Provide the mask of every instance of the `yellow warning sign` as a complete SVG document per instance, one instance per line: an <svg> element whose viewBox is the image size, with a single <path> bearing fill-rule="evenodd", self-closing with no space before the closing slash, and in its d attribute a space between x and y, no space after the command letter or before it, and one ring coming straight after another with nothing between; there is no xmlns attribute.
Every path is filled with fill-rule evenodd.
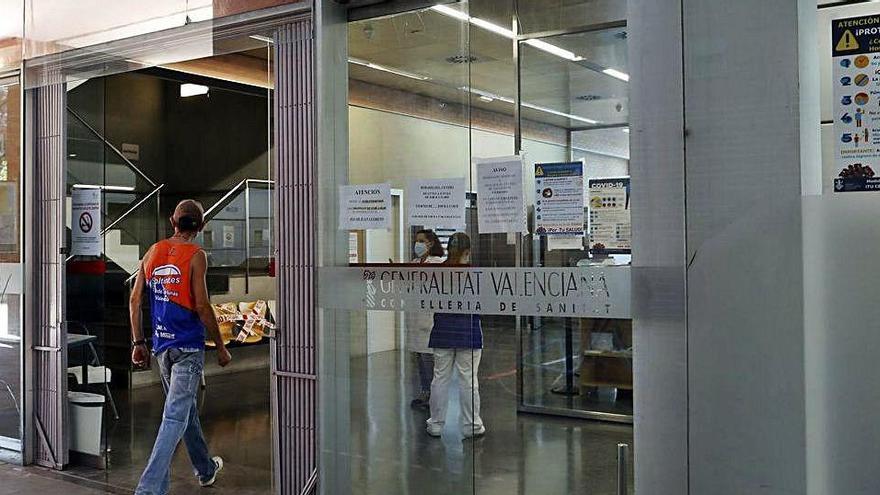
<svg viewBox="0 0 880 495"><path fill-rule="evenodd" d="M835 51L846 51L855 50L859 49L859 44L856 38L850 30L846 30L841 37L836 46Z"/></svg>
<svg viewBox="0 0 880 495"><path fill-rule="evenodd" d="M536 167L535 176L544 176L544 172L542 167L541 166L537 166L539 167Z"/></svg>

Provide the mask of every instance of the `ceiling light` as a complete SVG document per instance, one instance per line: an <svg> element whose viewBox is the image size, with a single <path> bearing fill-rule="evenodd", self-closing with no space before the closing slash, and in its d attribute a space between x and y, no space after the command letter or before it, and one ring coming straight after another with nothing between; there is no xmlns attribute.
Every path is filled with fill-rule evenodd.
<svg viewBox="0 0 880 495"><path fill-rule="evenodd" d="M263 42L269 44L270 44L274 43L274 39L270 37L261 35L250 35L249 37L252 39Z"/></svg>
<svg viewBox="0 0 880 495"><path fill-rule="evenodd" d="M468 14L452 8L445 5L434 5L431 9L442 14L465 21L469 21L470 17Z"/></svg>
<svg viewBox="0 0 880 495"><path fill-rule="evenodd" d="M566 113L555 110L549 108L536 105L525 102L523 102L521 106L563 117L593 125L594 124L598 124L599 122L595 120Z"/></svg>
<svg viewBox="0 0 880 495"><path fill-rule="evenodd" d="M493 93L478 89L464 86L458 88L463 91L470 92L479 96L482 100L484 97L493 100L497 100L512 104L515 103L513 99L504 97Z"/></svg>
<svg viewBox="0 0 880 495"><path fill-rule="evenodd" d="M505 37L511 39L516 37L515 33L511 30L480 18L470 16L466 13L444 5L436 5L430 8L437 12L460 20L469 22L478 27ZM583 57L578 56L572 52L538 39L531 39L524 42L534 47L549 53L571 61L582 61Z"/></svg>
<svg viewBox="0 0 880 495"><path fill-rule="evenodd" d="M385 66L364 60L349 57L348 62L354 64L389 73L422 81L430 79L430 77L410 72L400 69Z"/></svg>
<svg viewBox="0 0 880 495"><path fill-rule="evenodd" d="M485 102L492 102L495 100L492 97L484 95L480 95L479 98L481 100Z"/></svg>
<svg viewBox="0 0 880 495"><path fill-rule="evenodd" d="M130 186L117 186L107 185L85 184L74 184L72 187L75 189L98 189L106 191L125 192L132 192L136 189Z"/></svg>
<svg viewBox="0 0 880 495"><path fill-rule="evenodd" d="M613 68L605 68L602 72L607 75L614 77L623 81L629 81L630 76L628 74Z"/></svg>
<svg viewBox="0 0 880 495"><path fill-rule="evenodd" d="M599 123L598 121L575 115L569 114L541 106L525 102L521 104L524 107L563 117L593 125ZM458 89L470 92L479 96L481 100L487 101L498 100L513 104L515 103L513 99L497 95L493 93L471 87L463 86Z"/></svg>
<svg viewBox="0 0 880 495"><path fill-rule="evenodd" d="M512 39L515 37L514 32L510 30L497 25L479 18L471 18L470 22L475 25L491 32L501 35L510 39Z"/></svg>
<svg viewBox="0 0 880 495"><path fill-rule="evenodd" d="M208 86L201 85L188 83L184 83L180 85L180 97L188 97L207 94L209 90Z"/></svg>
<svg viewBox="0 0 880 495"><path fill-rule="evenodd" d="M583 57L578 56L572 52L538 39L528 39L525 43L543 51L574 62L584 60Z"/></svg>
<svg viewBox="0 0 880 495"><path fill-rule="evenodd" d="M77 154L75 153L69 153L68 156L70 158L76 158L77 156Z"/></svg>

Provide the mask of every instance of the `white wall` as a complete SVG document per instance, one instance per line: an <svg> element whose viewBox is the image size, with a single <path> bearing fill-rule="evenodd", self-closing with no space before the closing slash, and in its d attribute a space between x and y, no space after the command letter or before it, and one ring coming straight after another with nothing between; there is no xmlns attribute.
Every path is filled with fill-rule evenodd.
<svg viewBox="0 0 880 495"><path fill-rule="evenodd" d="M880 458L877 454L880 435L875 412L880 410L880 390L878 386L877 357L880 353L880 306L877 301L880 267L876 261L877 244L880 237L880 195L871 192L855 193L833 193L833 180L840 171L835 163L835 135L832 124L824 124L822 128L823 180L821 196L808 196L803 198L804 306L806 414L806 443L809 495L866 495L880 493L880 482L876 474L880 469ZM871 2L818 10L818 55L821 61L821 119L828 122L836 119L832 88L831 23L833 19L880 13L880 5Z"/></svg>

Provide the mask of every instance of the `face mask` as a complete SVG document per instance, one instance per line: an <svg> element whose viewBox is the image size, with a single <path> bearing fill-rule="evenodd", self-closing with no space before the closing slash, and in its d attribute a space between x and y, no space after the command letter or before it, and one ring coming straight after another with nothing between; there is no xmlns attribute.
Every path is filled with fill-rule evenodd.
<svg viewBox="0 0 880 495"><path fill-rule="evenodd" d="M414 252L416 257L420 258L424 256L428 253L428 248L425 242L416 242L414 245Z"/></svg>

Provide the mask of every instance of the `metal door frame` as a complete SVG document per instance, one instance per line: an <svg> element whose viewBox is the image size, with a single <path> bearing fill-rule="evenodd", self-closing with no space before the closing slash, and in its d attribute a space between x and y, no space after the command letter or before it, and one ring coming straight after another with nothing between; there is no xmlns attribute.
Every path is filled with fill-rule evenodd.
<svg viewBox="0 0 880 495"><path fill-rule="evenodd" d="M313 2L303 1L281 6L198 23L29 60L23 64L21 83L23 98L22 142L23 165L27 186L22 195L26 202L23 223L28 229L27 244L37 254L40 248L34 234L39 211L37 205L36 155L38 143L33 131L40 123L34 112L37 92L53 83L63 85L69 78L102 76L138 70L145 67L128 63L126 59L163 50L161 46L151 42L158 38L182 44L203 39L207 36L219 37L273 29L277 33L303 22L307 23L311 49L308 77L301 77L294 82L312 82L308 103L314 102L314 27L311 23ZM293 348L281 346L277 340L271 345L272 375L273 386L271 390L274 487L276 493L309 493L317 487L317 396L311 402L313 409L311 438L283 435L279 423L280 413L297 422L302 418L304 404L299 402L286 403L278 400L278 384L289 379L300 379L299 374L277 366L276 360L283 356L289 359L288 364L317 367L316 346L308 346L295 353ZM22 442L24 464L34 463L41 450L44 436L36 430L42 429L30 414L23 414L24 432ZM22 344L27 350L23 359L24 376L31 377L38 352L60 352L63 366L66 361L66 332L61 332L60 339L50 346L35 346L28 327L29 342ZM272 110L276 124L273 162L276 166L275 174L280 176L278 151L282 144L293 150L302 127L292 126L279 131L278 111L281 107L276 103ZM286 456L283 463L279 455L286 448L294 447L291 441L300 442L300 453L311 449L314 467L309 467L305 487L291 484L302 460L298 455ZM25 256L26 294L35 294L39 263L35 256ZM64 207L62 200L61 211L52 216L53 226L61 229L60 241L46 247L46 254L63 257ZM276 212L286 212L287 218L306 218L299 214L301 203L282 203L280 194L274 205ZM26 313L31 327L42 323L38 315L38 297L27 297ZM292 315L299 311L314 311L314 305L305 304L305 300L282 300L278 291L279 308L289 304ZM279 288L296 284L305 289L302 278L288 282L291 273L285 273L284 267L279 263L277 282ZM61 299L59 320L64 323L63 262L55 295ZM23 394L27 412L32 410L36 389L30 381ZM60 469L67 463L67 448L60 455L53 452L55 458L49 467ZM113 60L101 65L107 73L94 73L97 58L106 62L111 53ZM288 172L294 184L301 185L301 174L305 169ZM44 125L60 125L63 146L65 129L62 116ZM61 432L67 425L66 408L59 406ZM276 45L275 73L277 86L279 69L285 63L278 58ZM314 172L315 153L313 148L307 157ZM299 95L307 88L300 86L291 86ZM275 250L284 246L275 235ZM301 209L315 214L315 206ZM62 380L59 389L66 389L66 380ZM292 108L298 111L303 105L297 103ZM60 396L66 396L66 390L58 390ZM315 140L313 124L311 141ZM64 168L64 153L60 165ZM281 325L279 334L286 331ZM308 235L294 235L301 239ZM316 380L316 376L307 376L311 380ZM279 408L279 404L293 408Z"/></svg>

